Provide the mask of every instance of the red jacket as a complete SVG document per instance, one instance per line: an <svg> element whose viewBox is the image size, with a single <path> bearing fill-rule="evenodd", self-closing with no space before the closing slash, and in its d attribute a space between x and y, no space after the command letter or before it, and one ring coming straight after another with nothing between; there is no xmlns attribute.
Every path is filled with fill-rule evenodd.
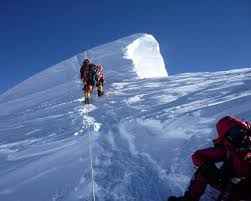
<svg viewBox="0 0 251 201"><path fill-rule="evenodd" d="M219 136L216 140L214 140L215 147L208 148L199 150L195 152L192 156L193 163L198 167L202 165L205 161L218 162L228 160L230 163L229 168L232 173L232 177L245 177L251 185L251 150L245 149L247 150L242 150L238 149L225 138L226 135L231 128L236 125L242 126L243 128L250 129L250 124L247 122L243 122L231 116L226 116L219 121L216 126ZM250 139L250 147L251 145L251 136Z"/></svg>
<svg viewBox="0 0 251 201"><path fill-rule="evenodd" d="M245 177L251 184L251 151L238 151L237 153L236 148L235 148L230 144L227 142L225 142L224 146L213 147L199 150L195 152L192 156L193 163L199 167L206 161L216 162L214 163L225 161L226 159L230 161L231 167L229 167L231 172L233 173L232 177Z"/></svg>

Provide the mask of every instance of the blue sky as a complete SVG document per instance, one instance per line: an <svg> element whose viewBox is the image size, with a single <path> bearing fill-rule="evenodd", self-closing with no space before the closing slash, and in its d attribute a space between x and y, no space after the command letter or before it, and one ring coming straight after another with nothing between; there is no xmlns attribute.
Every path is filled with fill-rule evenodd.
<svg viewBox="0 0 251 201"><path fill-rule="evenodd" d="M183 72L212 71L224 70L243 67L251 67L251 0L245 0L120 0L7 0L1 0L0 13L0 94L15 85L36 73L76 54L83 50L135 33L149 33L155 36L160 43L161 51L167 65L169 74L175 74Z"/></svg>

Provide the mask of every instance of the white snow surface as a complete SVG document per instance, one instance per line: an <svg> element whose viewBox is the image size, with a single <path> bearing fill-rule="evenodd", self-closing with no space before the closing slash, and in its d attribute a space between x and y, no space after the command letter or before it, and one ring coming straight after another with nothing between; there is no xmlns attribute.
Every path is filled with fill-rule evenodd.
<svg viewBox="0 0 251 201"><path fill-rule="evenodd" d="M92 201L92 190L89 151L88 134L92 135L94 175L97 201L162 201L171 195L181 195L185 190L194 171L190 155L197 149L212 146L211 140L216 137L215 124L220 117L229 114L251 121L251 68L245 68L228 71L212 72L184 73L167 77L167 72L163 70L164 66L157 44L153 37L145 34L136 34L89 50L60 63L28 79L0 96L0 201ZM79 76L79 70L81 62L86 55L96 63L104 64L106 74L105 93L104 97L97 97L96 90L92 95L90 105L83 105L82 85ZM202 200L210 200L210 188ZM144 57L148 58L145 70L140 61L144 61ZM147 63L154 63L159 65L153 67ZM151 71L153 76L149 78Z"/></svg>
<svg viewBox="0 0 251 201"><path fill-rule="evenodd" d="M143 35L145 36L139 38L135 40L129 45L127 47L125 58L131 59L133 62L135 71L140 78L144 78L163 77L167 77L168 75L165 66L164 61L160 53L160 50L158 42L156 41L152 35Z"/></svg>

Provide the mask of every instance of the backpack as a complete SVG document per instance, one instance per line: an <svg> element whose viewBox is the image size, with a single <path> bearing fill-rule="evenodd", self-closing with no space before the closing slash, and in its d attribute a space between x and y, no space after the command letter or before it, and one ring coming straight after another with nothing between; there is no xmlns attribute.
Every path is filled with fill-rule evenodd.
<svg viewBox="0 0 251 201"><path fill-rule="evenodd" d="M88 65L83 63L80 69L81 80L82 79L84 78L84 74L88 67Z"/></svg>
<svg viewBox="0 0 251 201"><path fill-rule="evenodd" d="M89 65L89 81L94 83L95 82L96 72L96 66L94 65Z"/></svg>

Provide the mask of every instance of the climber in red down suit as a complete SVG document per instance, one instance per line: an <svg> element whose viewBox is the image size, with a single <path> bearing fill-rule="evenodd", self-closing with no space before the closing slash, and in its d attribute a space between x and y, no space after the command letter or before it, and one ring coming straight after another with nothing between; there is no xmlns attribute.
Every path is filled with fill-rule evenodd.
<svg viewBox="0 0 251 201"><path fill-rule="evenodd" d="M251 201L251 128L248 122L239 120L232 116L226 116L218 121L216 126L219 137L213 141L214 147L198 150L192 155L192 159L195 166L198 167L191 180L188 188L184 195L185 196L178 197L172 196L168 198L168 201L198 201L203 194L208 184L217 189L221 192L217 200L227 200L232 201L247 200ZM222 162L222 166L218 169L215 164L219 162Z"/></svg>

